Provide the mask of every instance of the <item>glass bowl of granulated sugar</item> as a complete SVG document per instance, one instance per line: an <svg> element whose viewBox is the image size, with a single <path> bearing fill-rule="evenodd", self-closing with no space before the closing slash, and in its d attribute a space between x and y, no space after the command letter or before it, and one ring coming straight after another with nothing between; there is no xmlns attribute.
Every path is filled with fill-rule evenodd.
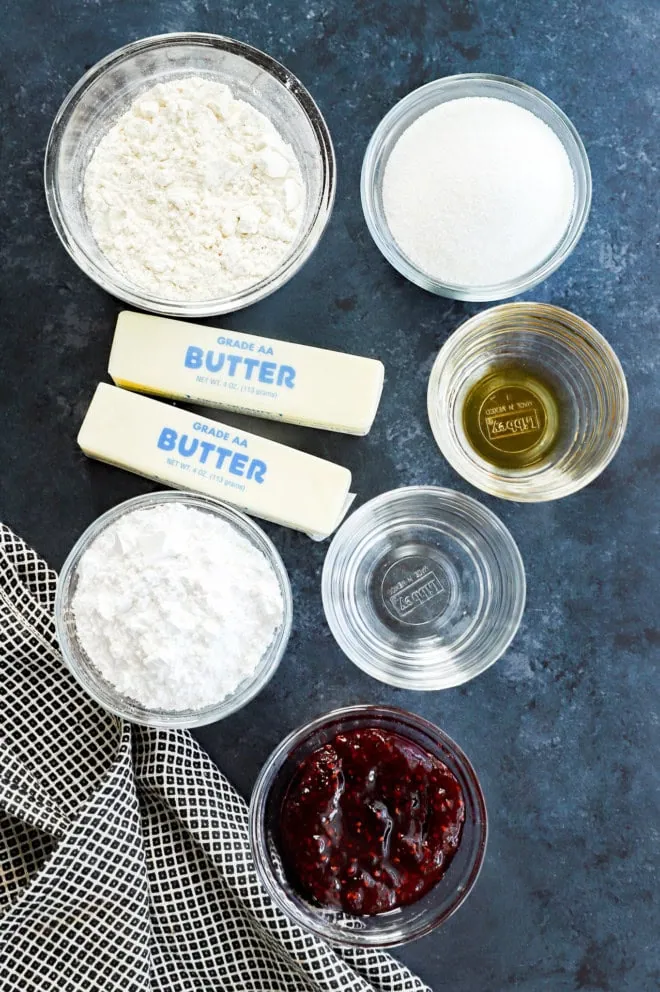
<svg viewBox="0 0 660 992"><path fill-rule="evenodd" d="M286 68L266 54L243 43L211 34L175 33L140 40L115 51L91 68L67 95L52 125L45 156L45 191L51 217L63 245L80 268L101 287L130 304L157 313L188 318L229 313L254 303L280 288L298 271L317 245L330 216L335 194L335 156L326 123L309 93Z"/></svg>
<svg viewBox="0 0 660 992"><path fill-rule="evenodd" d="M363 210L372 237L387 260L409 280L438 295L466 301L494 301L520 294L550 276L574 249L586 224L591 200L591 179L588 158L578 133L564 113L543 94L516 80L485 74L463 74L436 80L410 93L386 114L371 138L363 162L361 188Z"/></svg>
<svg viewBox="0 0 660 992"><path fill-rule="evenodd" d="M63 659L78 682L102 707L134 723L159 727L194 727L217 721L238 710L257 695L273 675L287 646L292 620L292 600L288 576L277 550L260 527L237 510L211 498L175 492L161 492L130 499L102 515L84 532L71 551L58 578L55 607L56 630Z"/></svg>

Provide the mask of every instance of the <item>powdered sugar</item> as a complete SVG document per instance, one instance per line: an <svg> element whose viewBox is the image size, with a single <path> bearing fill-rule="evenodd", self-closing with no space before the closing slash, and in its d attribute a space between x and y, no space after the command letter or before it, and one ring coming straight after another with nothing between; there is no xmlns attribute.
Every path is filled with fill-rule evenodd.
<svg viewBox="0 0 660 992"><path fill-rule="evenodd" d="M92 231L103 254L132 283L164 298L198 301L226 297L247 288L273 272L291 251L301 224L305 194L300 166L293 151L266 117L245 101L234 99L227 85L198 77L187 77L158 85L142 94L97 145L84 176L85 204Z"/></svg>
<svg viewBox="0 0 660 992"><path fill-rule="evenodd" d="M422 115L401 135L387 162L382 186L386 219L395 241L414 264L441 282L464 286L489 286L519 278L542 263L558 244L569 224L574 200L573 171L563 144L548 125L526 109L501 99L476 97L448 100Z"/></svg>
<svg viewBox="0 0 660 992"><path fill-rule="evenodd" d="M223 700L254 672L283 619L283 601L277 576L264 554L228 523L204 511L173 502L131 511L110 525L96 538L81 558L77 585L72 603L78 639L94 666L121 692L151 709L181 710L197 709Z"/></svg>

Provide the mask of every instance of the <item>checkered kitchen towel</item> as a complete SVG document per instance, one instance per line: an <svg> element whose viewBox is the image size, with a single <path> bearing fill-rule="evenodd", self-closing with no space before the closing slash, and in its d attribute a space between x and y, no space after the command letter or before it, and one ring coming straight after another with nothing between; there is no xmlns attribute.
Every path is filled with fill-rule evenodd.
<svg viewBox="0 0 660 992"><path fill-rule="evenodd" d="M336 951L289 923L269 899L257 881L248 844L246 804L186 731L160 731L133 726L109 715L89 700L64 668L56 646L53 617L56 574L8 528L0 524L0 662L2 681L0 740L0 992L143 992L263 992L424 992L426 986L386 953L373 951Z"/></svg>

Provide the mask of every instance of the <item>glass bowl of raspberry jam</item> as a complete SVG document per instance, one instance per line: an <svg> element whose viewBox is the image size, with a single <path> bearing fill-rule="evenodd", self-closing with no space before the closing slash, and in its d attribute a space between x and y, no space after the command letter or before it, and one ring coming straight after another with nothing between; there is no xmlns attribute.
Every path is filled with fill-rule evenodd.
<svg viewBox="0 0 660 992"><path fill-rule="evenodd" d="M297 925L331 942L344 946L387 947L409 942L431 932L449 918L465 900L476 882L484 857L487 838L487 816L483 794L472 765L458 746L442 730L420 717L395 707L359 705L333 711L292 732L273 752L257 779L250 807L250 838L258 876L277 906Z"/></svg>

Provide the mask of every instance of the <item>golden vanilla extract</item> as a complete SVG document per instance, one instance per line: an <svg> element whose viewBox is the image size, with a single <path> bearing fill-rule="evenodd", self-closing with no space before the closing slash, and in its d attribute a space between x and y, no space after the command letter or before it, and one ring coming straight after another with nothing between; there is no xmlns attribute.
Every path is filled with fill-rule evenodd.
<svg viewBox="0 0 660 992"><path fill-rule="evenodd" d="M464 401L462 416L463 426L468 442L477 454L499 469L528 469L547 459L558 442L560 426L560 402L556 389L543 374L522 365L511 364L492 367L471 387Z"/></svg>

